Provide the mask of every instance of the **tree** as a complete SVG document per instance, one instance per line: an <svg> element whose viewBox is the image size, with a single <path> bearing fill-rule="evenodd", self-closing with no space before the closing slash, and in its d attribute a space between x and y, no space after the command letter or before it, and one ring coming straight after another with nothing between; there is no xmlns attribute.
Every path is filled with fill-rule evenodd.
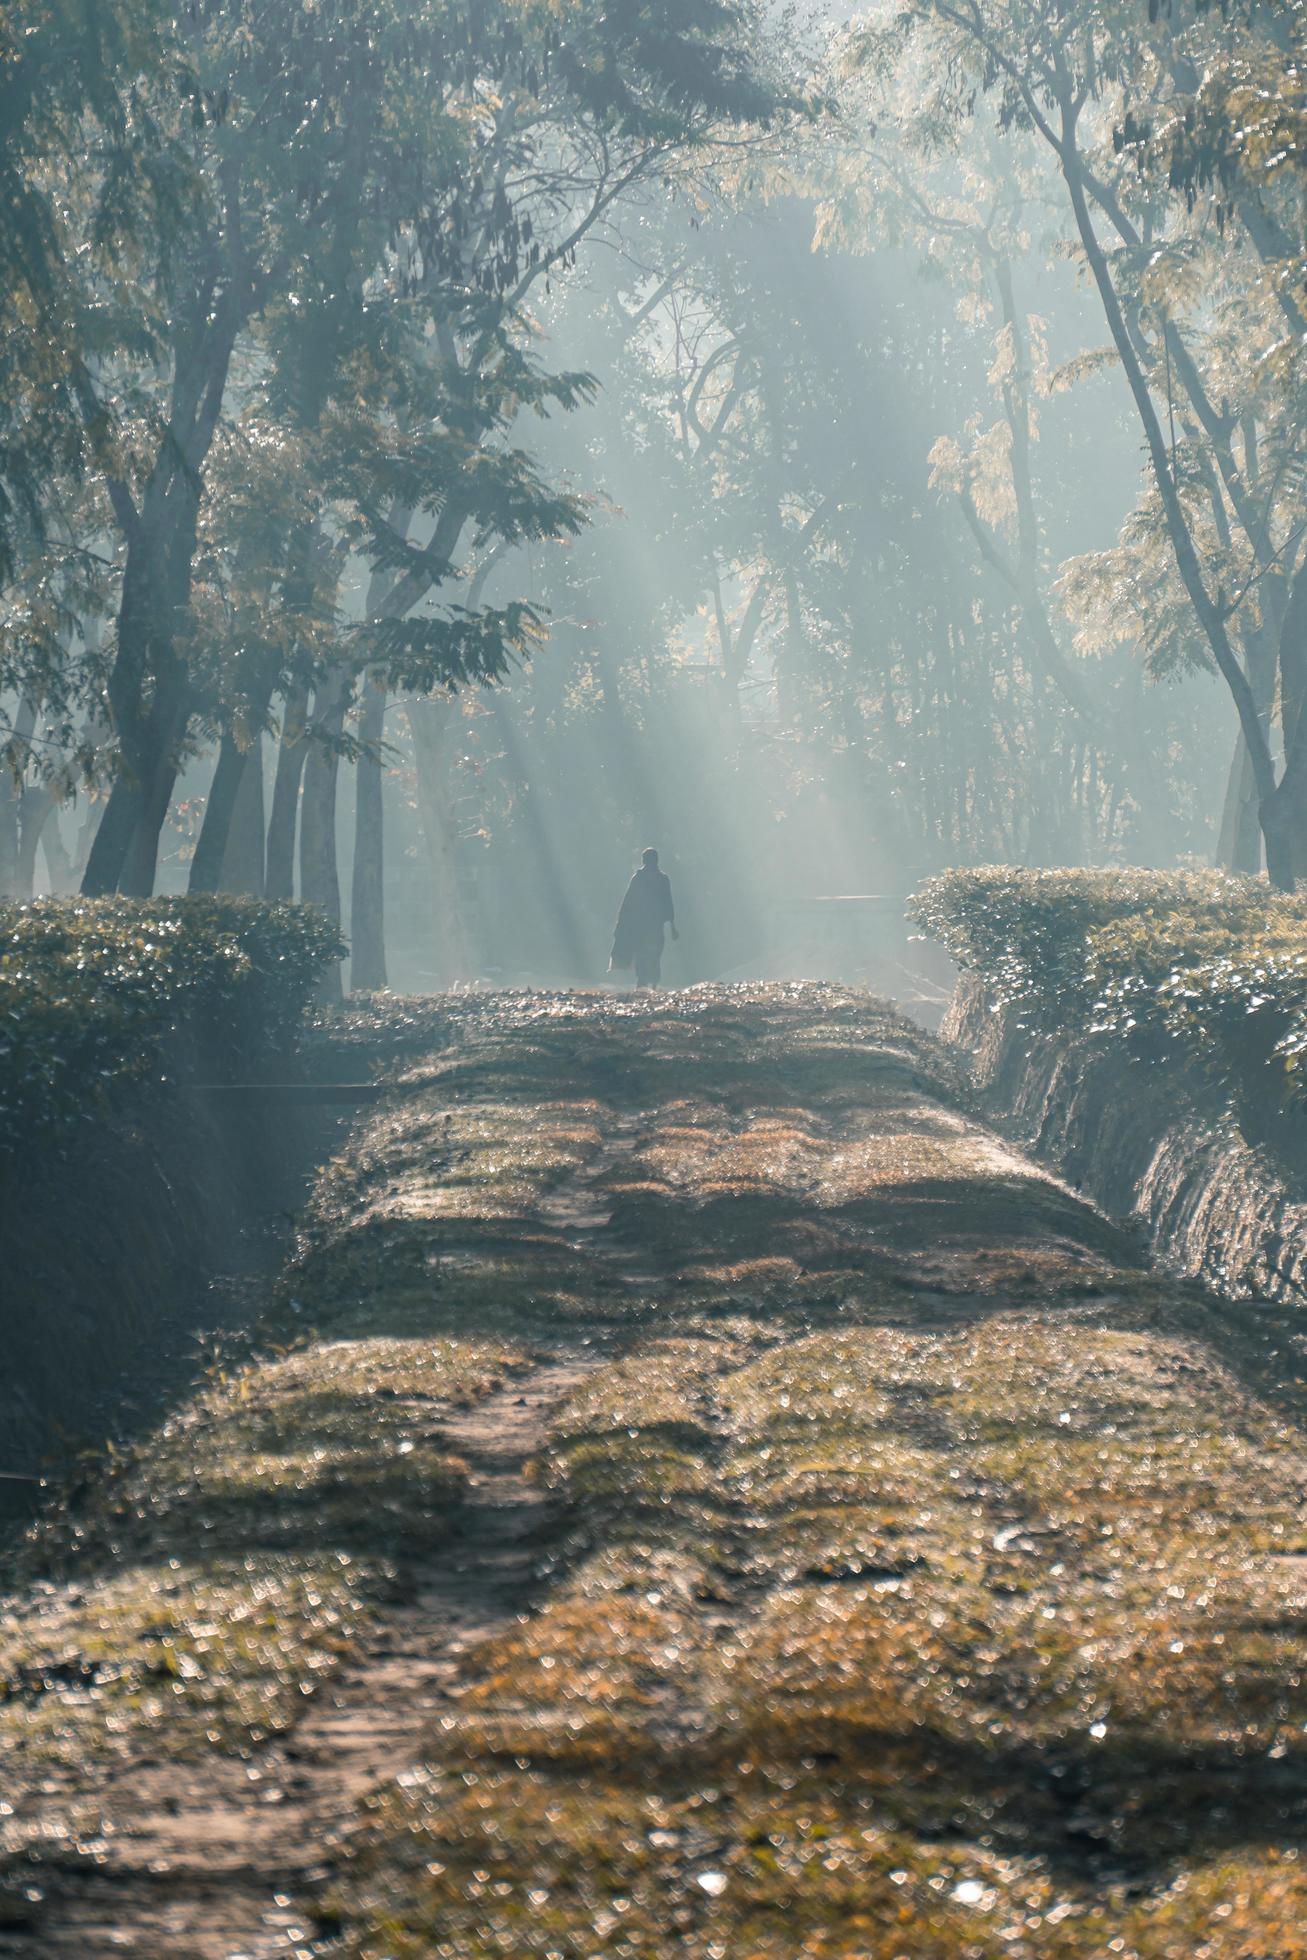
<svg viewBox="0 0 1307 1960"><path fill-rule="evenodd" d="M393 533L390 502L371 504L336 477L330 490L347 505L341 531L370 568L387 574L387 617L404 619L447 573L462 525L484 521L497 484L519 529L537 521L512 503L528 476L494 445L512 389L542 399L516 337L526 287L571 256L580 237L639 171L717 118L767 114L775 96L753 63L742 6L653 0L627 10L582 6L560 21L551 7L488 7L447 0L402 7L375 0L333 0L319 7L209 3L178 17L192 84L188 98L159 86L149 100L159 159L152 231L139 243L135 295L150 299L141 344L79 373L75 390L82 435L114 423L120 438L98 458L105 511L121 560L114 645L104 695L118 756L110 798L87 865L86 890L151 888L159 832L197 715L224 715L220 694L205 696L195 652L195 564L214 453L224 419L257 394L341 464L341 431L361 422L358 390L379 380L395 438L388 485L378 417L361 445L368 495L405 496L419 526L440 505L440 523L419 542ZM337 524L324 499L322 518L301 527L282 585L291 612L312 608L313 530ZM258 719L255 704L283 678L270 657L238 661L230 718ZM470 642L452 614L444 636L454 678ZM429 660L436 658L439 621L414 617L404 657L421 631ZM220 807L232 808L239 738L232 726ZM209 877L222 840L218 821L203 857ZM489 618L476 657L489 660ZM448 492L466 509L456 525ZM573 380L552 394L579 396Z"/></svg>
<svg viewBox="0 0 1307 1960"><path fill-rule="evenodd" d="M168 34L168 11L153 0L17 0L0 21L0 586L14 577L18 552L44 534L51 480L81 473L104 448L113 427L104 416L83 417L93 366L119 353L125 341L140 336L114 298L114 283L129 267L133 245L152 220L153 197L169 146L146 105L155 94L185 102L192 87Z"/></svg>
<svg viewBox="0 0 1307 1960"><path fill-rule="evenodd" d="M931 28L938 112L964 113L980 91L996 96L1000 126L1032 130L1048 148L1062 178L1076 240L1129 388L1148 456L1152 517L1167 540L1193 626L1233 700L1253 776L1269 874L1276 885L1291 890L1307 821L1307 728L1293 710L1281 722L1286 760L1278 774L1268 728L1267 691L1250 671L1249 636L1268 629L1283 702L1301 700L1307 599L1297 498L1301 479L1301 428L1296 387L1260 391L1252 363L1239 364L1241 402L1217 395L1206 354L1230 351L1181 312L1196 290L1194 269L1213 277L1212 235L1180 229L1166 195L1130 157L1138 104L1173 101L1177 76L1196 64L1218 30L1207 16L1186 25L1142 21L1138 7L1079 4L1051 10L1024 0L980 7L975 0L921 0L901 14L902 25ZM1254 302L1253 250L1240 259L1242 298ZM1254 461L1273 450L1269 495L1254 480ZM1245 616L1245 657L1240 657L1238 614L1257 584L1263 585ZM1210 522L1218 550L1206 546L1202 530ZM1254 39L1266 31L1261 15L1247 31ZM1244 454L1236 455L1235 436L1242 427ZM1173 433L1177 397L1183 428Z"/></svg>

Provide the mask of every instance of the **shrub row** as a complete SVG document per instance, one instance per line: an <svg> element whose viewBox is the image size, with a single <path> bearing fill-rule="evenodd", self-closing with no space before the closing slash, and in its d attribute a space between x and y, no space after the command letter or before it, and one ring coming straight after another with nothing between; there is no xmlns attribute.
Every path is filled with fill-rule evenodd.
<svg viewBox="0 0 1307 1960"><path fill-rule="evenodd" d="M1032 1026L1116 1037L1142 1060L1188 1059L1241 1106L1289 1112L1307 1099L1307 899L1274 894L1263 881L1209 872L1038 870L988 867L945 873L926 882L913 900L917 920L944 944L961 967L980 973L997 1004L1016 1007Z"/></svg>
<svg viewBox="0 0 1307 1960"><path fill-rule="evenodd" d="M16 1153L44 1130L103 1114L108 1103L124 1087L185 1073L203 1079L229 1079L285 1057L324 963L344 952L336 928L311 908L228 897L140 901L112 898L0 903L0 1153Z"/></svg>

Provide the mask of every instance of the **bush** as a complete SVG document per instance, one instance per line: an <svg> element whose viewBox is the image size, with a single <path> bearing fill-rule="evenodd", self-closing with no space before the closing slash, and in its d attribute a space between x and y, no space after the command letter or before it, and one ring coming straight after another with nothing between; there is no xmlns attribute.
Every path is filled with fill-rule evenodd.
<svg viewBox="0 0 1307 1960"><path fill-rule="evenodd" d="M1033 1026L1120 1039L1142 1060L1184 1057L1196 1063L1228 1096L1266 1108L1296 1106L1307 1097L1307 900L1273 893L1262 881L1209 872L1023 870L999 867L951 872L927 881L913 900L916 918L945 945L961 967L979 972L998 1005L1015 1005Z"/></svg>
<svg viewBox="0 0 1307 1960"><path fill-rule="evenodd" d="M111 899L0 903L0 1153L13 1153L42 1130L103 1113L109 1099L126 1086L179 1074L228 1080L286 1055L323 964L344 952L337 929L312 908L219 897L142 901Z"/></svg>

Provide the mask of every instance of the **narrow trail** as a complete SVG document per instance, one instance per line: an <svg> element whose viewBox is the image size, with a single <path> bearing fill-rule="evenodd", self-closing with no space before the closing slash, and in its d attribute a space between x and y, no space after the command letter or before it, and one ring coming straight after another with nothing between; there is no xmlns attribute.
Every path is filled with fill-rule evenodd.
<svg viewBox="0 0 1307 1960"><path fill-rule="evenodd" d="M470 1466L470 1488L454 1541L416 1573L417 1597L386 1610L371 1644L333 1682L287 1743L271 1746L249 1765L208 1758L189 1766L136 1767L100 1792L101 1808L119 1824L102 1849L103 1862L58 1887L58 1901L36 1936L0 1934L0 1953L31 1959L129 1952L165 1960L270 1960L294 1951L303 1939L302 1916L290 1903L326 1876L323 1859L367 1792L414 1758L472 1649L528 1610L539 1584L542 1518L548 1499L527 1477L551 1413L601 1362L594 1350L563 1353L510 1382L470 1410L440 1415L441 1432Z"/></svg>
<svg viewBox="0 0 1307 1960"><path fill-rule="evenodd" d="M109 1550L81 1599L51 1586L0 1681L37 1736L1 1837L44 1895L0 1936L7 1960L360 1960L385 1953L458 1960L1037 1960L1307 1960L1307 1628L1304 1413L1294 1331L1149 1272L1133 1238L970 1117L949 1054L869 997L798 985L716 990L640 1003L524 995L470 1005L459 1036L416 1068L323 1180L293 1289L312 1303L316 1331L219 1388L128 1481L155 1533L150 1582L105 1619L126 1558ZM364 1633L339 1671L221 1648L238 1688L211 1684L224 1613L245 1641L252 1606L293 1646L300 1585L329 1605L330 1561L375 1559ZM103 1701L128 1739L87 1784L101 1829L69 1821L70 1743ZM205 1712L238 1692L235 1745L202 1746ZM283 1695L273 1740L250 1720L250 1693ZM135 1642L157 1658L128 1679L120 1658ZM141 1715L162 1674L177 1702Z"/></svg>

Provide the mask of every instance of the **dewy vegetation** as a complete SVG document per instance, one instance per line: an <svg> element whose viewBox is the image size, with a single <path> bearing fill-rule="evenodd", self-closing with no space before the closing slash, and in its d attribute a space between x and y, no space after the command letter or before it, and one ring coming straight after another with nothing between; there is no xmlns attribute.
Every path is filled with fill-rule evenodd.
<svg viewBox="0 0 1307 1960"><path fill-rule="evenodd" d="M491 1956L903 1957L1293 1955L1307 1914L1303 1367L1275 1310L1245 1318L1143 1269L1131 1239L973 1122L945 1051L867 997L809 985L705 990L659 1004L540 994L396 1004L391 1049L404 1066L387 1100L322 1180L260 1346L46 1521L22 1556L33 1584L7 1611L0 1653L11 1950L70 1955L110 1924L148 1953L226 1953L241 1902L240 1950L253 1950L260 1909L298 1951L370 1960L490 1960ZM465 1411L523 1397L544 1363L569 1376L536 1441L529 1567L475 1643L453 1645L438 1687L402 1700L406 1749L352 1817L313 1726L336 1693L358 1720L371 1665L453 1562L481 1469L450 1444ZM376 1003L346 1037L380 1051L388 1014Z"/></svg>
<svg viewBox="0 0 1307 1960"><path fill-rule="evenodd" d="M1273 896L1257 881L1204 873L1034 871L997 867L952 872L928 881L914 902L918 918L985 987L997 1007L1014 1007L1035 1030L1071 1035L1096 1034L1106 1046L1151 1064L1192 1064L1231 1103L1264 1122L1300 1113L1307 1091L1302 1068L1307 1049L1307 911L1301 898Z"/></svg>
<svg viewBox="0 0 1307 1960"><path fill-rule="evenodd" d="M0 904L0 1160L58 1147L61 1131L106 1121L132 1095L138 1108L170 1080L235 1081L286 1067L323 968L343 950L337 930L308 907L267 905L226 895L194 904L165 899L148 904L108 899L76 903Z"/></svg>
<svg viewBox="0 0 1307 1960"><path fill-rule="evenodd" d="M1049 1052L1069 1024L1182 1091L1199 1075L1301 1156L1307 960L1307 0L459 0L9 0L0 15L0 1491L28 1493L56 1425L134 1372L136 1442L80 1451L16 1556L0 1637L0 1952L72 1960L128 1942L154 1960L492 1960L998 1960L1295 1960L1307 1955L1302 1333L1274 1302L1237 1310L1149 1271L1135 1239L985 1131L949 1053L847 981L904 982L901 900L927 877L921 917ZM191 1297L234 1278L253 1184L265 1226L303 1165L268 1082L291 1071L389 1085L323 1174L254 1334ZM668 1001L592 993L634 854L661 847L681 928ZM1300 1209L1285 1201L1241 1269L1298 1285ZM178 1353L198 1319L228 1343L197 1389ZM1228 1194L1256 1155L1249 1146L1201 1189Z"/></svg>
<svg viewBox="0 0 1307 1960"><path fill-rule="evenodd" d="M269 1232L278 1208L300 1201L300 1179L313 1161L312 1117L285 1113L272 1127L224 1100L223 1085L283 1079L300 1071L295 1053L307 1007L341 948L337 929L309 908L221 895L204 900L43 900L22 905L0 902L0 1271L3 1275L4 1364L0 1372L0 1513L32 1491L40 1474L102 1439L120 1398L148 1399L153 1382L182 1373L191 1331L210 1332L224 1318L214 1283L260 1257L250 1225Z"/></svg>

